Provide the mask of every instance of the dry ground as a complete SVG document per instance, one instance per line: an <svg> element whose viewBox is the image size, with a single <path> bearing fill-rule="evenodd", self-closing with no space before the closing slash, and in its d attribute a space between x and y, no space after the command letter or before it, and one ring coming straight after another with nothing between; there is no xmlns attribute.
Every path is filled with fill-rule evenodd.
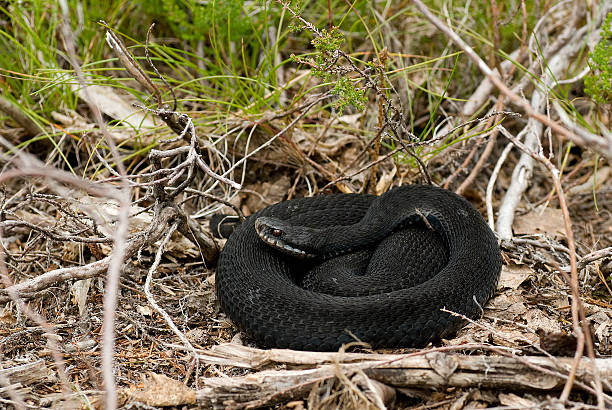
<svg viewBox="0 0 612 410"><path fill-rule="evenodd" d="M530 151L537 159L514 208L510 208L511 239L501 241L504 266L499 287L480 320L462 329L456 337L421 350L399 349L370 352L365 346L353 347L350 353L305 355L295 352L261 351L235 329L216 304L214 274L216 253L223 243L209 237L208 215L238 208L245 216L273 202L306 195L366 190L381 193L393 185L424 182L427 178L409 152L425 158L429 177L436 184L462 193L487 217L487 204L501 220L518 167L529 156L514 148L501 163L508 141L496 124L500 121L511 136L538 129L539 120L524 114L524 108L492 86L487 94L471 96L491 108L489 114L477 115L451 103L444 107L457 124L474 115L479 119L460 128L467 139L441 147L447 128L427 142L416 142L407 135L397 135L395 118L384 119L395 139L386 134L380 147L370 148L376 126L366 114L376 112L381 100L371 99L373 110L329 116L319 95L307 98L298 110L265 113L254 119L238 113L228 117L220 128L187 127L183 137L160 146L160 159L138 155L127 165L131 185L130 238L120 247L127 253L116 300L114 374L120 404L130 408L266 407L290 409L313 408L354 408L451 409L496 406L516 408L610 406L612 366L612 165L603 145L571 144L562 131L541 130L535 137L544 151ZM120 178L104 166L113 163L110 147L100 156L93 155L102 138L125 139L127 135L107 134L94 127L90 109L84 103L82 112L55 117L68 136L60 147L78 167L93 158L101 165L85 181L59 169L57 150L36 143L19 155L5 153L0 181L3 289L0 295L0 407L99 407L103 401L103 333L110 314L104 310L111 254L113 230L121 226L120 192L104 197ZM562 45L551 51L549 63L556 76L564 75L576 51L571 42L583 45L588 34L573 27ZM585 317L589 328L582 356L595 356L601 366L598 374L584 357L575 375L571 369ZM567 132L559 113L539 103L538 89L523 89L534 109ZM580 305L573 305L571 259L575 247ZM546 163L550 157L550 165L559 170L565 201L561 201ZM17 144L22 129L5 125L4 136ZM165 121L179 135L189 123L176 118ZM227 177L242 185L241 191L215 176L232 168ZM569 211L574 237L568 238L563 206ZM427 123L428 111L417 111L417 123ZM565 27L540 28L563 37ZM176 220L178 230L162 244ZM189 117L197 119L199 106L192 106ZM199 158L213 170L209 173L193 158ZM44 272L56 275L50 280L39 280ZM596 112L586 102L582 114ZM486 187L495 177L490 198ZM521 82L521 77L508 81L510 86ZM138 137L151 138L144 130ZM583 20L572 21L579 29Z"/></svg>

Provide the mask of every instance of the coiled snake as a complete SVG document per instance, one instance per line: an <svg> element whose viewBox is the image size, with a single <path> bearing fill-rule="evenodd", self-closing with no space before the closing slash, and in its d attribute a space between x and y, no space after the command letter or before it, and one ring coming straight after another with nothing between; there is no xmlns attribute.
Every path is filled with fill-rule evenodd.
<svg viewBox="0 0 612 410"><path fill-rule="evenodd" d="M364 194L336 194L285 201L268 207L247 218L229 238L221 254L216 274L216 291L221 307L233 321L259 344L270 347L328 351L357 339L378 347L418 347L454 333L465 323L460 318L439 310L443 308L470 317L477 317L495 289L501 268L501 256L495 236L476 209L464 199L447 190L427 185L405 185L393 189L378 197Z"/></svg>

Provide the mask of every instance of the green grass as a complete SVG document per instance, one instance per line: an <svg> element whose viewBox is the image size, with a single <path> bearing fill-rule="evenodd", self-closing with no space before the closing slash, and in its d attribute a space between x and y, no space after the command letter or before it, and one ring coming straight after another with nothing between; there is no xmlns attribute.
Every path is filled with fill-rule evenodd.
<svg viewBox="0 0 612 410"><path fill-rule="evenodd" d="M129 2L125 0L114 0L100 4L70 0L72 28L77 38L77 48L84 72L97 84L119 88L135 96L143 104L155 109L152 99L123 70L105 42L105 28L98 20L103 20L123 38L126 44L163 93L163 100L171 103L171 95L144 60L144 44L149 23L156 22L149 54L178 97L179 110L192 114L197 126L212 130L235 115L256 120L264 113L282 111L302 104L306 95L322 87L308 75L289 90L284 86L297 75L296 69L308 68L289 57L292 52L304 60L319 58L326 46L331 54L336 48L345 52L356 67L367 68L385 46L391 54L384 70L396 88L401 84L404 92L399 95L389 87L384 88L386 97L403 103L409 130L421 140L431 137L433 129L444 116L439 109L444 103L463 100L478 86L481 76L468 60L410 6L399 7L386 3L330 1L331 24L339 27L337 44L325 39L313 47L313 35L276 2L244 2L240 0L203 2L193 0ZM0 84L3 94L44 130L42 138L58 138L51 113L77 111L88 115L66 82L74 81L61 39L60 28L61 18L58 3L35 0L23 3L12 0L0 10L0 47L8 51L0 55ZM465 14L465 1L428 0L427 4L440 15L445 3L454 30L474 46L481 55L505 59L520 43L522 17L518 0L497 1L500 11L500 49L493 50L493 28L489 1L482 7L473 2ZM324 82L344 98L324 108L330 116L340 107L363 104L367 116L377 116L372 89L362 89L364 81L352 73L352 81L324 74ZM328 3L311 0L291 6L303 11L302 17L320 30L329 29ZM122 145L123 154L127 162L156 144ZM538 18L536 0L528 0L528 29L532 28ZM445 146L461 141L470 132L452 136ZM570 111L572 104L564 94L558 97ZM290 97L285 105L280 99L283 92ZM278 82L279 71L285 75L283 84ZM364 135L376 133L373 129L360 131ZM159 133L159 139L169 135L168 131ZM26 145L37 141L31 139L20 143ZM410 49L411 56L399 56ZM74 165L65 159L68 169ZM5 115L1 120L11 123Z"/></svg>

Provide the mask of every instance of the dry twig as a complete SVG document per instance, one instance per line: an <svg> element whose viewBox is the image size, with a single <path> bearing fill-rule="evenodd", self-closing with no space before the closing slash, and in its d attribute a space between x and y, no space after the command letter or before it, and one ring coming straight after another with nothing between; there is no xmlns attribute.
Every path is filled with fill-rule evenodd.
<svg viewBox="0 0 612 410"><path fill-rule="evenodd" d="M362 371L369 379L397 388L415 388L438 389L454 386L464 388L470 387L503 389L533 389L550 390L560 388L563 384L565 367L571 365L572 359L519 356L508 353L507 349L491 346L480 346L509 356L468 356L444 353L444 350L462 350L479 347L468 345L432 349L409 354L379 354L302 352L282 349L262 350L231 344L214 347L200 356L204 362L260 368L270 364L318 365L317 368L301 370L264 370L248 376L207 378L203 380L203 388L198 391L198 402L203 405L218 402L228 405L233 402L234 408L243 408L255 403L261 406L302 397L318 383L338 376L338 370L344 375ZM596 392L587 383L593 375L591 362L583 359L580 364L581 381L576 385L592 393ZM606 380L612 379L612 359L596 359L595 363ZM605 400L612 404L612 399L606 395ZM242 392L246 390L250 393L245 396Z"/></svg>
<svg viewBox="0 0 612 410"><path fill-rule="evenodd" d="M582 355L585 344L585 339L587 339L587 350L591 359L595 358L594 351L590 337L590 333L581 300L578 281L577 262L575 243L570 217L564 193L560 179L560 173L550 160L549 160L541 154L536 153L531 150L523 143L519 141L502 126L500 124L499 128L503 135L522 151L544 165L550 173L557 191L562 212L568 244L569 252L571 275L569 284L571 289L572 297L572 301L571 305L573 330L577 338L577 346L573 365L561 396L560 400L565 401L568 399L577 370L579 361ZM603 407L602 388L598 370L596 367L594 373L595 384L597 393L598 403Z"/></svg>

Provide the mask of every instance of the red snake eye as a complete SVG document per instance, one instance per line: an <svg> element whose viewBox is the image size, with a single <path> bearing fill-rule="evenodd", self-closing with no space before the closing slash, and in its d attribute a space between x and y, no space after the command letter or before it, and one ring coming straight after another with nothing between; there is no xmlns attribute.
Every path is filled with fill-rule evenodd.
<svg viewBox="0 0 612 410"><path fill-rule="evenodd" d="M280 237L282 234L282 230L278 229L273 229L272 231L272 235L276 237Z"/></svg>

